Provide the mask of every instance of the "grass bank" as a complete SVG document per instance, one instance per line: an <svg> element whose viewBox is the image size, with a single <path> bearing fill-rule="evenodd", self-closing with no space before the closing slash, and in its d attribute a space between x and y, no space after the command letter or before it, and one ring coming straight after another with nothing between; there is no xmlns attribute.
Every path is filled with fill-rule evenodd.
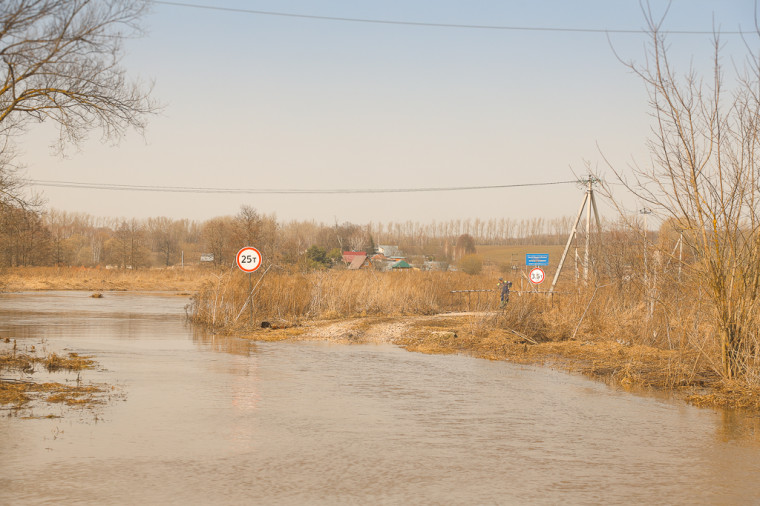
<svg viewBox="0 0 760 506"><path fill-rule="evenodd" d="M214 277L213 270L196 267L134 270L76 267L18 267L5 269L0 272L0 290L9 292L20 291L59 290L118 291L177 291L194 292L199 289L203 282Z"/></svg>

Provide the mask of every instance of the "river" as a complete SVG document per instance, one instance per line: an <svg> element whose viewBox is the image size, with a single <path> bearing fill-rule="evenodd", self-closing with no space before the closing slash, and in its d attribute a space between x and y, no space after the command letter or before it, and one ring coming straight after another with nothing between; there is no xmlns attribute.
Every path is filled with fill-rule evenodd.
<svg viewBox="0 0 760 506"><path fill-rule="evenodd" d="M101 300L79 292L0 294L0 336L53 351L70 351L94 356L101 367L83 374L85 380L112 384L119 395L95 411L39 404L26 411L38 417L54 414L62 418L24 418L7 410L0 411L0 504L568 504L695 503L751 504L760 502L760 449L757 418L739 413L700 409L667 398L627 393L584 378L549 369L455 356L433 356L413 353L388 345L339 345L322 342L266 343L204 335L183 320L187 297L163 294L107 293Z"/></svg>

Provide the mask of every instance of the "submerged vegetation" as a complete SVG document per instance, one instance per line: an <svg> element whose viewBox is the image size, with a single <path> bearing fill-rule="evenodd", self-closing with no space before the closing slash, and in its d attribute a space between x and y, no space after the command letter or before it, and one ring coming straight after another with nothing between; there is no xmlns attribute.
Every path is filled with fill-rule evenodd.
<svg viewBox="0 0 760 506"><path fill-rule="evenodd" d="M16 340L5 339L7 349L0 351L0 391L0 405L14 413L37 401L50 404L61 404L74 407L92 408L104 402L104 396L110 389L107 385L89 384L82 382L80 375L82 371L95 368L97 364L91 356L84 356L71 352L65 355L53 353L39 354L35 346L19 348ZM43 370L52 373L78 373L70 384L54 381L34 381L34 374ZM10 373L15 377L5 377Z"/></svg>

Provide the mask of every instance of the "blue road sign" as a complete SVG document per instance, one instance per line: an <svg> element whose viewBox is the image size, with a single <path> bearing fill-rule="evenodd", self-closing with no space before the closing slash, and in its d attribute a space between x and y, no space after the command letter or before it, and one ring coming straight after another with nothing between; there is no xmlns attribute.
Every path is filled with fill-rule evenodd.
<svg viewBox="0 0 760 506"><path fill-rule="evenodd" d="M526 266L545 266L549 265L549 254L526 254Z"/></svg>

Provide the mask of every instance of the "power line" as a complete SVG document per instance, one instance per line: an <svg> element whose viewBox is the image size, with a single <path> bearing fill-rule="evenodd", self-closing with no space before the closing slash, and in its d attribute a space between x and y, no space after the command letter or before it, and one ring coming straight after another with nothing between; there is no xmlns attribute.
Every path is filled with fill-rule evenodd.
<svg viewBox="0 0 760 506"><path fill-rule="evenodd" d="M441 28L474 29L512 31L557 32L584 33L647 34L651 31L644 29L609 29L553 27L518 26L465 24L422 22L392 20L312 15L270 11L214 6L181 2L154 0L153 3L170 6L259 15L295 18L315 20L409 26ZM691 30L663 30L659 33L689 35L713 35L715 31ZM752 33L739 30L737 31L720 31L721 35L738 35Z"/></svg>
<svg viewBox="0 0 760 506"><path fill-rule="evenodd" d="M271 189L237 188L192 187L172 186L111 184L107 183L92 183L68 181L42 180L28 179L27 183L34 186L118 191L131 191L177 193L216 194L289 194L314 195L329 194L370 194L393 193L445 192L475 190L485 190L572 184L578 183L578 180L498 185L407 188L363 189Z"/></svg>

